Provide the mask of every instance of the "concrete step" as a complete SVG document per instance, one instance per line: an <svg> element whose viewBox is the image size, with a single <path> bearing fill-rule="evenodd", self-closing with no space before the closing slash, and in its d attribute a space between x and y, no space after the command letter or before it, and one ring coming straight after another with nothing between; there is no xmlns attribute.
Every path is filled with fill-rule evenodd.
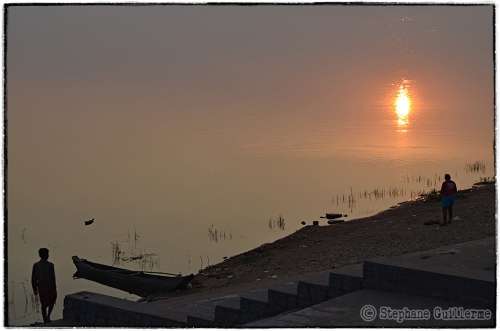
<svg viewBox="0 0 500 331"><path fill-rule="evenodd" d="M224 326L228 327L235 326L239 324L241 319L240 300L240 296L220 303L215 307L215 322L217 326Z"/></svg>
<svg viewBox="0 0 500 331"><path fill-rule="evenodd" d="M166 311L157 307L153 307L145 304L121 299L105 295L83 291L71 295L67 295L64 299L63 319L65 323L75 322L75 325L82 325L100 327L110 326L115 327L127 326L132 327L181 327L186 326L187 321L183 315L173 311Z"/></svg>
<svg viewBox="0 0 500 331"><path fill-rule="evenodd" d="M297 302L298 298L297 290L298 282L290 282L285 284L268 289L268 303L277 310L281 313L297 308L298 306Z"/></svg>
<svg viewBox="0 0 500 331"><path fill-rule="evenodd" d="M496 301L496 254L494 237L480 240L397 257L384 257L365 261L363 267L363 288L400 293L421 295L464 303L472 303L485 308L495 309Z"/></svg>
<svg viewBox="0 0 500 331"><path fill-rule="evenodd" d="M327 300L333 298L361 289L363 281L363 264L357 264L355 265L349 266L336 269L328 274L328 278L320 274L307 277L300 281L297 290L298 294L297 303L297 308L304 308Z"/></svg>
<svg viewBox="0 0 500 331"><path fill-rule="evenodd" d="M335 271L330 273L329 278L329 293L328 297L329 299L333 298L358 290L362 289L363 279L363 264L356 264L351 266L335 269Z"/></svg>
<svg viewBox="0 0 500 331"><path fill-rule="evenodd" d="M277 285L265 290L256 290L249 293L240 294L239 310L237 300L229 302L225 302L216 306L215 311L215 325L222 326L235 326L285 313L302 308L308 307L317 303L329 300L331 279L338 279L342 280L343 288L342 294L359 289L362 282L361 274L363 270L361 265L338 269L333 273L322 273L305 276L299 282L289 282L285 284ZM352 285L355 281L357 286ZM338 292L334 295L340 295Z"/></svg>
<svg viewBox="0 0 500 331"><path fill-rule="evenodd" d="M423 296L363 289L324 302L304 309L245 324L241 327L250 328L284 328L341 327L345 328L358 327L368 328L379 327L399 328L404 327L444 327L462 328L483 327L491 328L496 325L496 312L468 304L466 305L455 302ZM467 319L450 315L454 311L460 313L460 309L474 309L479 313L484 314L482 319ZM444 318L446 313L448 318Z"/></svg>
<svg viewBox="0 0 500 331"><path fill-rule="evenodd" d="M305 295L311 296L311 292L314 294L318 287L325 293L328 294L328 282L329 272L322 272L301 277L305 281L297 281L297 279L288 279L286 283L281 283L267 287L238 293L221 301L209 300L204 301L207 311L212 310L211 314L205 314L209 317L199 317L199 307L193 310L193 304L198 304L195 302L191 302L187 311L187 320L189 326L223 326L228 327L240 325L248 322L276 315L299 308L298 286L300 285ZM309 306L315 303L305 298L301 299L303 302L303 306ZM175 306L175 310L179 310L179 306Z"/></svg>
<svg viewBox="0 0 500 331"><path fill-rule="evenodd" d="M206 327L215 327L217 326L215 322L215 316L209 317L210 318L205 318L197 316L187 315L188 326L193 327L205 328Z"/></svg>
<svg viewBox="0 0 500 331"><path fill-rule="evenodd" d="M212 305L208 305L198 304L194 303L190 308L192 309L184 309L180 308L175 310L179 312L186 316L187 324L188 326L199 327L216 327L215 320L215 309Z"/></svg>
<svg viewBox="0 0 500 331"><path fill-rule="evenodd" d="M255 283L244 286L235 287L227 289L221 289L214 291L170 298L169 299L152 302L148 304L166 310L184 314L186 317L187 325L197 327L214 327L220 325L226 321L231 321L235 315L241 316L248 321L253 320L248 314L252 305L254 310L266 301L268 287L278 287L283 285L289 280L282 280L275 285L265 284L263 288L261 283Z"/></svg>
<svg viewBox="0 0 500 331"><path fill-rule="evenodd" d="M240 294L230 294L212 298L189 302L177 305L166 307L161 307L160 309L171 314L175 313L184 318L187 326L200 327L216 327L233 319L233 315L237 314L237 318L239 318L240 298ZM233 325L235 322L231 322Z"/></svg>
<svg viewBox="0 0 500 331"><path fill-rule="evenodd" d="M241 296L240 301L240 306L241 314L239 324L245 323L263 318L265 318L276 315L280 313L278 310L274 310L273 306L269 303L269 290L261 290L246 294Z"/></svg>
<svg viewBox="0 0 500 331"><path fill-rule="evenodd" d="M300 308L304 308L315 304L321 302L328 300L329 290L329 274L327 275L316 275L307 277L300 281L297 287L297 295L298 293L297 306Z"/></svg>

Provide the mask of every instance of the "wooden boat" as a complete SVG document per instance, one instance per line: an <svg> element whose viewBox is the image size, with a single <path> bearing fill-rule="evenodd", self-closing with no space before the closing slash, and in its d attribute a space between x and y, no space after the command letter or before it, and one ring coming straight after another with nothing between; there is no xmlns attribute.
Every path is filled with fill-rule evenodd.
<svg viewBox="0 0 500 331"><path fill-rule="evenodd" d="M186 287L194 277L193 274L186 276L174 275L170 276L158 275L142 271L134 271L115 267L92 262L85 259L81 259L77 256L73 256L72 259L78 271L73 276L73 278L83 278L92 281L137 295L142 296L146 296L158 292L165 292L172 291Z"/></svg>

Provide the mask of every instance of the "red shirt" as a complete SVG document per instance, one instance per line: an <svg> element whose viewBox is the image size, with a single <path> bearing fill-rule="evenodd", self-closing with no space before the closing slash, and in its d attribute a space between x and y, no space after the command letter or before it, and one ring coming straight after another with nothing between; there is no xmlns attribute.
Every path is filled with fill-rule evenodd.
<svg viewBox="0 0 500 331"><path fill-rule="evenodd" d="M446 181L442 183L441 194L443 196L450 196L454 195L457 191L457 188L455 182L450 180L446 180Z"/></svg>

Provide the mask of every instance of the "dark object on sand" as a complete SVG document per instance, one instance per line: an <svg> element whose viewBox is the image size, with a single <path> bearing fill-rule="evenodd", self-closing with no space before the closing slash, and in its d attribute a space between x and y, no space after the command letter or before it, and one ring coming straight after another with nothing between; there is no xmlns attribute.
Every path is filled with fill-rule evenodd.
<svg viewBox="0 0 500 331"><path fill-rule="evenodd" d="M319 225L319 221L313 221L313 225L315 226Z"/></svg>
<svg viewBox="0 0 500 331"><path fill-rule="evenodd" d="M346 223L345 222L344 220L329 220L327 223L331 225L334 224Z"/></svg>
<svg viewBox="0 0 500 331"><path fill-rule="evenodd" d="M158 292L165 292L172 291L186 287L190 281L194 278L193 274L186 276L167 274L172 276L165 276L155 275L142 271L134 271L91 262L84 259L81 259L77 256L73 256L72 259L78 271L73 276L73 278L84 278L95 282L140 296L146 296Z"/></svg>
<svg viewBox="0 0 500 331"><path fill-rule="evenodd" d="M429 225L437 224L441 223L437 220L430 220L425 222L424 221L424 225Z"/></svg>
<svg viewBox="0 0 500 331"><path fill-rule="evenodd" d="M92 220L85 221L85 225L89 225L93 223L94 222L94 218L90 219Z"/></svg>
<svg viewBox="0 0 500 331"><path fill-rule="evenodd" d="M301 224L304 225L307 223L304 221L302 221Z"/></svg>
<svg viewBox="0 0 500 331"><path fill-rule="evenodd" d="M336 213L335 213L326 213L326 216L320 218L334 219L339 218L340 218L344 215Z"/></svg>

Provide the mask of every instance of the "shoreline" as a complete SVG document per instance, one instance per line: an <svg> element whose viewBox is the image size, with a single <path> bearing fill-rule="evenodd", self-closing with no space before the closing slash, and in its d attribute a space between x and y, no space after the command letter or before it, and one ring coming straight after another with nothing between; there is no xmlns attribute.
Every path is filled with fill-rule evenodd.
<svg viewBox="0 0 500 331"><path fill-rule="evenodd" d="M450 226L424 225L425 221L434 220L442 221L442 212L439 196L431 193L423 198L405 201L371 216L355 219L343 223L331 225L307 225L293 233L273 242L264 244L251 250L231 257L222 262L205 268L195 275L191 288L176 294L158 294L147 297L148 301L167 300L166 295L172 298L187 295L243 285L258 284L265 286L279 280L360 263L367 259L383 256L402 255L425 250L489 237L496 236L496 183L481 183L460 191L456 195L453 217L459 217Z"/></svg>
<svg viewBox="0 0 500 331"><path fill-rule="evenodd" d="M457 192L453 214L461 219L452 222L452 226L424 225L426 221L433 219L441 221L442 216L439 195L430 194L416 200L405 201L373 215L334 225L308 225L285 237L231 257L223 262L210 266L200 271L191 282L192 287L177 292L157 293L137 300L150 303L154 306L175 298L183 297L189 302L189 295L203 293L207 298L214 293L230 293L244 287L264 288L277 282L360 263L368 259L384 256L397 256L481 239L496 236L496 183L481 183Z"/></svg>

